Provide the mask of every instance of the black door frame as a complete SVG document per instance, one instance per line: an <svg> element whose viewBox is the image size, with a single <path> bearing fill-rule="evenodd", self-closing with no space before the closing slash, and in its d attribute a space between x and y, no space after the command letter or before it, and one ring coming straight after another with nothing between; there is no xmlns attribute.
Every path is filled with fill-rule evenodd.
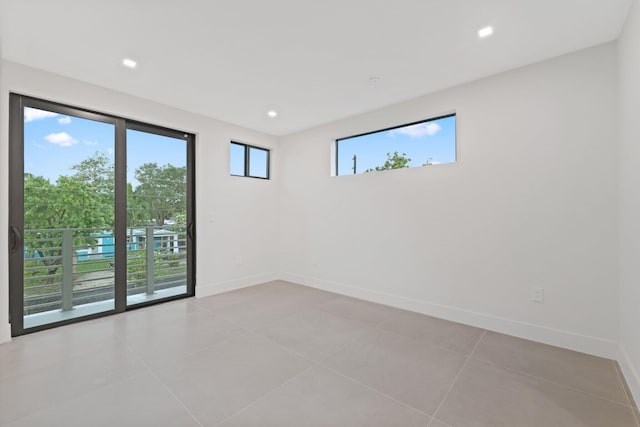
<svg viewBox="0 0 640 427"><path fill-rule="evenodd" d="M195 134L127 119L82 108L13 93L10 93L9 118L9 308L12 337L90 319L101 317L172 300L195 296ZM23 112L25 107L30 107L115 125L114 153L115 157L114 235L115 239L114 272L114 310L94 314L24 329L24 243L24 116ZM126 133L128 129L166 136L186 141L187 153L187 231L186 235L187 257L187 292L183 294L127 306L127 261L126 230L127 226Z"/></svg>

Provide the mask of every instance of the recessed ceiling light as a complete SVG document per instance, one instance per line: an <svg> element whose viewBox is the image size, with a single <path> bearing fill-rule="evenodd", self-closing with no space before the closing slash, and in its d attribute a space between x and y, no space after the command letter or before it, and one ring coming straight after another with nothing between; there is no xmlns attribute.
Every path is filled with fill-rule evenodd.
<svg viewBox="0 0 640 427"><path fill-rule="evenodd" d="M267 113L268 116L272 118L274 118L278 115L277 111L273 110L269 110Z"/></svg>
<svg viewBox="0 0 640 427"><path fill-rule="evenodd" d="M122 64L127 67L132 69L137 67L137 62L131 59L126 58L122 60Z"/></svg>
<svg viewBox="0 0 640 427"><path fill-rule="evenodd" d="M494 32L494 31L493 27L489 26L483 28L478 31L478 36L481 38L485 38L491 36Z"/></svg>

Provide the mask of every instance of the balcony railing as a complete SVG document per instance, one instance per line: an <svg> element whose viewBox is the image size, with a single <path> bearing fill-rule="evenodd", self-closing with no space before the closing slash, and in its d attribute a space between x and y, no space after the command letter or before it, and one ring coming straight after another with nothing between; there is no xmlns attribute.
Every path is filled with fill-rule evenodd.
<svg viewBox="0 0 640 427"><path fill-rule="evenodd" d="M112 229L73 228L69 229L39 229L25 230L24 251L24 314L28 315L56 310L68 311L80 305L114 299L115 238ZM127 296L144 294L151 295L165 289L186 285L186 232L161 227L148 226L144 227L131 227L127 229Z"/></svg>

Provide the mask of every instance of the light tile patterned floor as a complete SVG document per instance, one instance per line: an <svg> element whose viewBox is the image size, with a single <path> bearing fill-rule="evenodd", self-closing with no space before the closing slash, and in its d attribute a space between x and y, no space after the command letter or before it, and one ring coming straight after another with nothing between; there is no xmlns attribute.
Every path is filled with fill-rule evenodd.
<svg viewBox="0 0 640 427"><path fill-rule="evenodd" d="M640 427L617 366L613 361L594 357L284 282L277 281L216 296L179 301L21 337L0 347L0 425L14 426L349 426L496 427L557 426Z"/></svg>

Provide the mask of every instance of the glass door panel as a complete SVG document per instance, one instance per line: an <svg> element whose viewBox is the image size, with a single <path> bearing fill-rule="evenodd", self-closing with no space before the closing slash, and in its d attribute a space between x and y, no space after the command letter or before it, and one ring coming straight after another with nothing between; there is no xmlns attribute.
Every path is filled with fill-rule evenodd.
<svg viewBox="0 0 640 427"><path fill-rule="evenodd" d="M188 294L188 265L190 248L188 235L187 142L186 138L168 136L150 131L128 128L126 133L127 185L127 305L134 305L156 300Z"/></svg>
<svg viewBox="0 0 640 427"><path fill-rule="evenodd" d="M23 137L24 161L22 230L14 231L23 237L22 281L23 291L23 329L31 328L114 310L114 163L115 125L67 114L65 109L48 109L24 106L23 111Z"/></svg>
<svg viewBox="0 0 640 427"><path fill-rule="evenodd" d="M195 295L194 216L194 165L195 135L175 131L16 94L10 94L9 197L9 301L11 333L15 336L103 315L124 312L130 307Z"/></svg>

